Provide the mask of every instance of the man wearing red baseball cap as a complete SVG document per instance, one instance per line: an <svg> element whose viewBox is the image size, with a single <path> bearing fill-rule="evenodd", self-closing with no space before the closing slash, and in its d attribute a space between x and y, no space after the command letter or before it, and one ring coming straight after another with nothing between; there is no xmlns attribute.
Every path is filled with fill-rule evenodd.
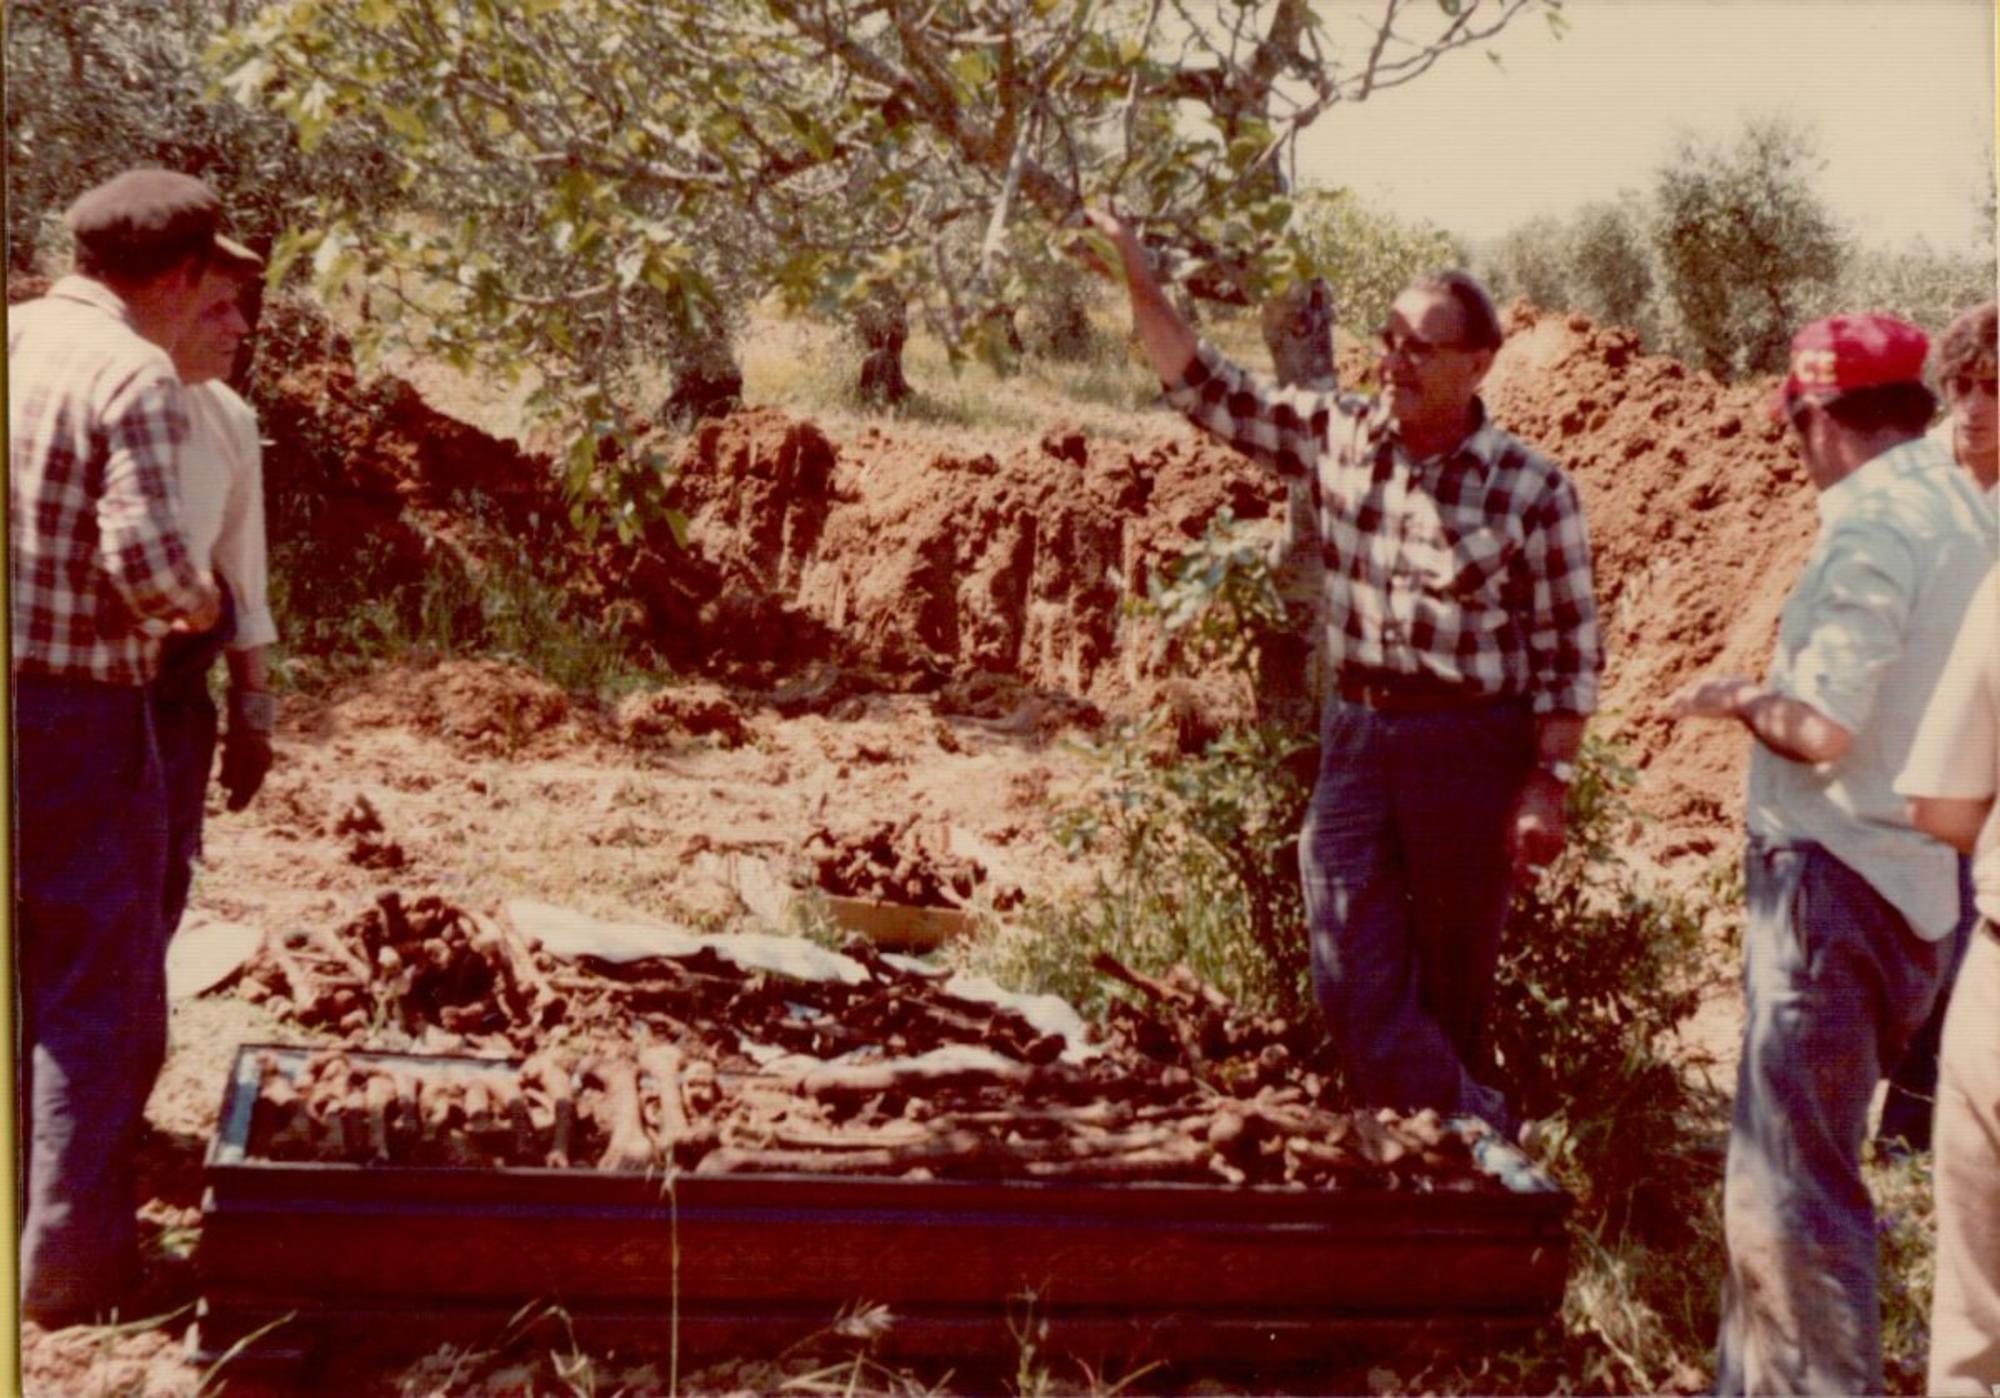
<svg viewBox="0 0 2000 1398"><path fill-rule="evenodd" d="M1876 1233L1860 1166L1868 1109L1878 1081L1899 1059L1943 986L1946 945L1960 914L1956 852L1914 828L1893 786L1976 587L1995 559L1996 522L1971 480L1924 435L1937 403L1921 380L1928 342L1921 330L1885 315L1834 316L1801 329L1773 410L1787 422L1818 497L1821 534L1784 609L1768 678L1707 676L1672 696L1669 716L1741 722L1754 739L1748 787L1745 960L1746 1030L1728 1154L1724 1207L1729 1253L1716 1392L1854 1393L1882 1391Z"/></svg>

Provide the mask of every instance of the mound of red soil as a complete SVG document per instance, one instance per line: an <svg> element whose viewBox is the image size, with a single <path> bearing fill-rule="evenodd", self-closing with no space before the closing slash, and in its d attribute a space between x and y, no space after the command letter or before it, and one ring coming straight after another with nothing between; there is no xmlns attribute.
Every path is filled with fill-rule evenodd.
<svg viewBox="0 0 2000 1398"><path fill-rule="evenodd" d="M1585 499L1609 657L1600 728L1623 739L1645 774L1641 790L1648 806L1681 826L1730 823L1739 811L1749 741L1737 724L1667 724L1658 709L1676 687L1706 672L1764 673L1779 611L1817 529L1813 491L1781 426L1770 419L1768 380L1727 386L1670 358L1645 356L1630 331L1596 328L1580 316L1543 315L1519 305L1485 392L1496 421L1564 463Z"/></svg>
<svg viewBox="0 0 2000 1398"><path fill-rule="evenodd" d="M674 462L673 502L689 517L689 545L744 588L760 585L836 640L827 653L854 663L949 677L989 671L1067 694L1097 697L1128 691L1140 668L1121 648L1120 603L1143 592L1150 572L1182 550L1225 503L1246 519L1269 514L1274 490L1233 453L1179 435L1140 447L1086 446L1079 435L1054 433L1005 454L956 453L875 429L838 452L818 429L770 409L752 409L705 425Z"/></svg>
<svg viewBox="0 0 2000 1398"><path fill-rule="evenodd" d="M560 689L520 666L494 660L453 660L425 668L397 668L358 681L341 700L340 710L345 721L362 726L399 726L441 736L461 751L485 755L516 755L531 748L541 738L555 731L568 715L568 700Z"/></svg>

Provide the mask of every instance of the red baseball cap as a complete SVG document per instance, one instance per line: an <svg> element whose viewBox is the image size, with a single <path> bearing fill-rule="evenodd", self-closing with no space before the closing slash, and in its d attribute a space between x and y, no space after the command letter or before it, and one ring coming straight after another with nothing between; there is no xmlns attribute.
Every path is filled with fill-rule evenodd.
<svg viewBox="0 0 2000 1398"><path fill-rule="evenodd" d="M1923 330L1886 314L1838 315L1810 323L1795 334L1791 344L1790 371L1780 387L1772 408L1774 417L1784 419L1796 400L1806 398L1821 402L1855 390L1906 382L1922 383L1929 341Z"/></svg>

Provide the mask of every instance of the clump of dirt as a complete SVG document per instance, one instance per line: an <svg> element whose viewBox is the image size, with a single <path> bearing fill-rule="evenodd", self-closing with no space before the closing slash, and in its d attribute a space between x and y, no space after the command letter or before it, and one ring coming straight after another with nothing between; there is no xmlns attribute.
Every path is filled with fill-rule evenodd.
<svg viewBox="0 0 2000 1398"><path fill-rule="evenodd" d="M982 721L991 731L1030 734L1046 738L1066 729L1093 731L1103 726L1104 714L1095 704L1062 691L1037 688L1016 676L976 670L949 681L937 691L933 701L934 712L942 716L970 718Z"/></svg>
<svg viewBox="0 0 2000 1398"><path fill-rule="evenodd" d="M317 527L334 528L352 512L356 536L424 567L459 566L476 576L481 549L526 545L565 562L568 590L582 612L619 618L633 644L744 691L761 692L780 713L831 712L866 692L936 691L941 709L1035 732L1156 705L1163 661L1125 605L1226 506L1240 519L1269 519L1280 496L1275 478L1164 414L1158 438L1136 444L1095 441L1067 426L983 449L878 425L838 443L816 424L761 407L706 422L672 450L668 502L686 518L685 548L658 528L628 543L587 543L568 530L548 462L433 413L407 384L359 385L339 339L290 328L279 339L320 349L285 367L271 434L332 436L347 446ZM1761 672L1785 589L1813 535L1811 491L1766 406L1767 383L1727 385L1670 359L1648 356L1633 333L1518 305L1485 393L1496 421L1562 461L1586 498L1610 659L1599 726L1620 736L1643 772L1642 800L1677 823L1719 824L1735 805L1747 748L1726 725L1667 725L1657 708L1677 684L1708 668ZM509 751L560 717L558 700L526 697L518 681L465 671L441 691L439 727L474 745ZM656 741L684 716L634 710L628 725L637 741Z"/></svg>
<svg viewBox="0 0 2000 1398"><path fill-rule="evenodd" d="M570 711L565 693L520 664L484 659L443 661L429 667L407 667L371 675L348 686L338 700L343 719L359 726L397 726L440 736L458 750L475 755L519 755L560 740L559 731Z"/></svg>
<svg viewBox="0 0 2000 1398"><path fill-rule="evenodd" d="M347 838L345 857L348 862L367 869L394 870L402 868L407 861L403 847L387 835L378 812L365 794L357 794L348 807L335 820L334 835Z"/></svg>
<svg viewBox="0 0 2000 1398"><path fill-rule="evenodd" d="M667 746L687 738L709 738L719 747L734 749L750 741L752 735L739 706L723 689L710 683L698 682L672 688L662 688L628 695L618 703L613 722L625 742L642 747Z"/></svg>
<svg viewBox="0 0 2000 1398"><path fill-rule="evenodd" d="M1143 446L1084 446L1061 432L1007 454L959 453L878 430L858 450L834 449L820 430L772 409L752 409L704 426L675 459L672 499L688 518L688 543L739 588L760 583L779 594L794 617L817 629L817 641L793 645L791 654L947 679L985 672L1084 699L1125 695L1144 666L1137 650L1122 646L1121 603L1143 592L1150 572L1180 552L1225 504L1245 518L1268 517L1278 491L1235 454L1180 433Z"/></svg>
<svg viewBox="0 0 2000 1398"><path fill-rule="evenodd" d="M971 902L986 879L986 870L975 860L936 849L919 832L917 816L898 821L872 821L837 832L822 825L804 843L804 856L815 886L831 894L895 902L918 907L962 907ZM992 890L994 905L1002 909L1019 904L1022 896L1018 889Z"/></svg>

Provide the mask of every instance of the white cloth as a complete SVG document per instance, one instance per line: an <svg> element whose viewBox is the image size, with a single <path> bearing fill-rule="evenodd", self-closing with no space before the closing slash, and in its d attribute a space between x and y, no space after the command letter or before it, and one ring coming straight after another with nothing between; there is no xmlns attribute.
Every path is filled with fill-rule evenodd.
<svg viewBox="0 0 2000 1398"><path fill-rule="evenodd" d="M1908 762L1895 783L1896 791L1904 796L1984 801L2000 793L2000 568L1990 573L1974 599L1914 740ZM1975 902L1981 915L2000 924L2000 801L1979 829L1973 859Z"/></svg>
<svg viewBox="0 0 2000 1398"><path fill-rule="evenodd" d="M1917 934L1932 941L1949 934L1959 917L1955 852L1909 825L1903 799L1893 789L1971 598L1996 557L1996 518L1968 474L1933 444L1918 438L1884 452L1820 495L1821 528L1817 544L1785 606L1768 682L1775 691L1811 706L1855 735L1838 761L1814 765L1785 758L1760 743L1753 752L1749 775L1748 822L1751 832L1775 844L1819 843L1896 907Z"/></svg>
<svg viewBox="0 0 2000 1398"><path fill-rule="evenodd" d="M191 555L201 567L210 568L229 585L235 607L236 629L230 649L247 649L276 642L277 632L268 601L268 573L259 428L253 409L225 383L215 381L188 388L185 394L191 434L180 455L181 525Z"/></svg>

